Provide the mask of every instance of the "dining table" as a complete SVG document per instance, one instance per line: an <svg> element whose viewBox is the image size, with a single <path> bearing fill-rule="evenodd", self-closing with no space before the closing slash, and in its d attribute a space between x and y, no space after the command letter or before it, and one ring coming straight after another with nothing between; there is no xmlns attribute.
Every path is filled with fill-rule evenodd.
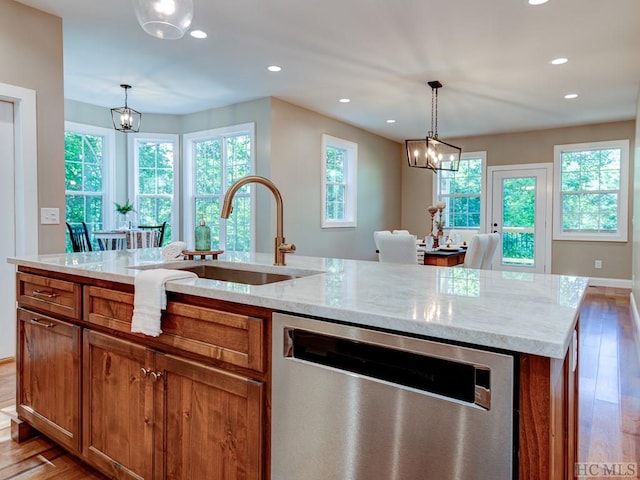
<svg viewBox="0 0 640 480"><path fill-rule="evenodd" d="M113 230L94 231L93 235L97 242L100 250L115 250L158 247L159 234L158 230L129 229L117 229Z"/></svg>
<svg viewBox="0 0 640 480"><path fill-rule="evenodd" d="M464 263L466 252L466 247L458 247L460 248L444 249L437 249L424 252L424 257L423 264L426 265L446 267L450 267Z"/></svg>

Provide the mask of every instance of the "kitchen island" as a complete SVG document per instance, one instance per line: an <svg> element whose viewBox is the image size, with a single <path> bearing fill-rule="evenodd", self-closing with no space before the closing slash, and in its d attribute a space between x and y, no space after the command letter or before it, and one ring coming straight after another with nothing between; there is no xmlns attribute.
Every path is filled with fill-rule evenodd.
<svg viewBox="0 0 640 480"><path fill-rule="evenodd" d="M31 425L113 478L189 478L184 468L223 472L219 478L269 479L271 469L271 321L274 311L362 327L373 330L513 355L516 371L514 389L514 467L520 479L571 478L576 444L577 341L579 309L587 284L586 278L392 264L290 255L286 267L272 267L272 254L223 254L215 264L290 274L295 278L264 285L251 285L200 278L167 283L169 305L163 317L163 334L156 338L130 333L134 278L141 268L200 266L203 261L162 262L160 248L37 256L9 260L18 265L18 414L25 424L15 424L15 439L25 438ZM213 438L218 454L205 455L189 446ZM215 416L223 418L222 426L196 429ZM47 386L38 368L47 368ZM47 387L65 391L63 395L47 391Z"/></svg>

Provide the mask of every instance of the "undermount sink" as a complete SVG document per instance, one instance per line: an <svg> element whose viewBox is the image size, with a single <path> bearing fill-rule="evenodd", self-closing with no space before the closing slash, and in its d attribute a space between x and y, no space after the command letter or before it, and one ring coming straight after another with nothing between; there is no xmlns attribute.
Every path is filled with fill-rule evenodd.
<svg viewBox="0 0 640 480"><path fill-rule="evenodd" d="M150 266L131 267L131 268L145 270L159 268L188 271L195 273L200 278L251 285L264 285L308 276L318 274L324 272L293 268L287 268L283 271L277 271L280 267L257 265L247 265L243 264L239 267L235 264L221 264L217 261L208 261L204 264L199 261L194 261L184 265L183 263L165 264L161 264Z"/></svg>
<svg viewBox="0 0 640 480"><path fill-rule="evenodd" d="M192 266L181 268L179 270L191 271L201 278L238 283L253 285L263 285L293 279L298 277L296 275L292 275L273 273L251 270L243 270L207 265L201 265L199 266Z"/></svg>

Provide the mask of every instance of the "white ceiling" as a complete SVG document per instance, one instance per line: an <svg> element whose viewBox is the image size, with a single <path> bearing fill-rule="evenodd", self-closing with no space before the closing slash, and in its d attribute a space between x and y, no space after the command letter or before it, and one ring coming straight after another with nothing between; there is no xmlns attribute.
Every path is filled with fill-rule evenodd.
<svg viewBox="0 0 640 480"><path fill-rule="evenodd" d="M552 0L540 6L531 6L522 0L196 0L193 26L210 34L205 41L186 36L179 40L159 40L144 33L137 23L130 0L20 0L25 4L63 18L65 98L106 107L122 106L124 98L120 83L132 84L128 105L145 113L185 114L272 95L396 140L425 136L431 125L431 90L425 82L438 79L445 87L439 91L438 132L441 138L532 129L636 118L636 100L640 86L640 0ZM549 60L561 56L570 58L566 65L552 66ZM270 73L265 68L273 63L284 67L281 73ZM580 95L576 100L564 100L563 95L574 92ZM341 97L351 98L351 104L338 103Z"/></svg>

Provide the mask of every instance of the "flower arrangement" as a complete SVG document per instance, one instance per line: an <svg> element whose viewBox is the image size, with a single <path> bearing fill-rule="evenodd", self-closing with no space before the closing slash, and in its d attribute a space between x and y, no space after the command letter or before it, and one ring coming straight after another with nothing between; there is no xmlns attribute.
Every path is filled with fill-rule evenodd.
<svg viewBox="0 0 640 480"><path fill-rule="evenodd" d="M119 203L115 202L114 203L116 210L116 212L123 215L127 215L129 213L134 211L133 206L129 201L127 198L126 203L122 204L117 204Z"/></svg>

